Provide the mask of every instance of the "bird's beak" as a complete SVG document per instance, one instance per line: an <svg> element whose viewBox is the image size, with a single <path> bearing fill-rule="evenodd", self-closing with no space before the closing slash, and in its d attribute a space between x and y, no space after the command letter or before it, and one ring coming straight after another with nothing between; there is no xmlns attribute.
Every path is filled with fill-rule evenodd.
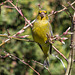
<svg viewBox="0 0 75 75"><path fill-rule="evenodd" d="M45 13L43 11L40 16L41 16L41 18L45 17Z"/></svg>

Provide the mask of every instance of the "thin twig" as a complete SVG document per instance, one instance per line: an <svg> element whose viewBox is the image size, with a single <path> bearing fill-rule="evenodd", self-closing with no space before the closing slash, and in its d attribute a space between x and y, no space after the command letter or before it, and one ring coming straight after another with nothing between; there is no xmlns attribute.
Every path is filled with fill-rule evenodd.
<svg viewBox="0 0 75 75"><path fill-rule="evenodd" d="M15 8L10 6L5 5L4 6L4 7L9 8Z"/></svg>
<svg viewBox="0 0 75 75"><path fill-rule="evenodd" d="M5 51L3 52L10 55L8 56L11 56L17 59L26 65L30 67L33 71L39 75L40 75L39 72L38 72L31 66L23 60L21 60L21 59L17 57L12 54L9 53Z"/></svg>
<svg viewBox="0 0 75 75"><path fill-rule="evenodd" d="M72 8L74 11L75 9L68 1L68 3Z"/></svg>
<svg viewBox="0 0 75 75"><path fill-rule="evenodd" d="M16 7L18 4L18 0L16 2Z"/></svg>
<svg viewBox="0 0 75 75"><path fill-rule="evenodd" d="M64 64L61 58L60 58L56 55L52 54L53 56L60 60L65 70L66 73L66 69Z"/></svg>
<svg viewBox="0 0 75 75"><path fill-rule="evenodd" d="M26 29L26 28L30 27L29 23L28 25L23 27L22 29L12 36L12 37L16 36L17 33L21 31ZM9 40L10 42L10 38L6 40L0 44L0 46L1 46L8 42ZM4 36L7 37L7 35L3 35L1 34L0 36ZM34 20L30 23L34 23L35 20Z"/></svg>
<svg viewBox="0 0 75 75"><path fill-rule="evenodd" d="M73 60L74 62L75 52L75 11L74 13L73 19L72 23L73 21L71 28L71 32L73 32L73 34L71 36L71 47L69 59L68 64L67 70L65 74L66 75L71 75L72 74L72 70L74 70L73 62L74 64Z"/></svg>
<svg viewBox="0 0 75 75"><path fill-rule="evenodd" d="M27 21L27 19L23 14L21 10L16 7L18 6L15 6L10 0L6 0L9 2L20 14L27 22L27 23L31 25L32 28L32 25L28 19Z"/></svg>
<svg viewBox="0 0 75 75"><path fill-rule="evenodd" d="M62 9L58 11L56 11L48 15L49 16L53 15L54 14L59 13L67 9L65 8ZM71 5L75 4L75 0L74 2L69 5ZM67 8L69 7L71 6L67 6Z"/></svg>
<svg viewBox="0 0 75 75"><path fill-rule="evenodd" d="M33 60L32 61L41 65L48 71L50 75L51 75L51 74L49 70L46 66L43 66L45 65L37 61Z"/></svg>
<svg viewBox="0 0 75 75"><path fill-rule="evenodd" d="M7 3L7 1L3 1L5 2L0 3L0 6L6 3Z"/></svg>
<svg viewBox="0 0 75 75"><path fill-rule="evenodd" d="M72 17L72 15L68 9L68 7L67 7L63 5L62 6L67 9L63 11L66 11L67 10L69 14L68 14L71 19Z"/></svg>
<svg viewBox="0 0 75 75"><path fill-rule="evenodd" d="M56 49L56 46L55 48L52 44L52 46L57 53L58 53L68 62L67 58L60 52Z"/></svg>

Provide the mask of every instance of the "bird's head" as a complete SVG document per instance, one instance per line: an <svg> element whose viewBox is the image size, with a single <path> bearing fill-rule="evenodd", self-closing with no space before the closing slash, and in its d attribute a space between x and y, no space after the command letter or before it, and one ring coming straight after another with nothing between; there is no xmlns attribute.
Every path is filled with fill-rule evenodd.
<svg viewBox="0 0 75 75"><path fill-rule="evenodd" d="M48 20L48 18L47 11L45 10L40 10L38 13L37 19L40 20Z"/></svg>

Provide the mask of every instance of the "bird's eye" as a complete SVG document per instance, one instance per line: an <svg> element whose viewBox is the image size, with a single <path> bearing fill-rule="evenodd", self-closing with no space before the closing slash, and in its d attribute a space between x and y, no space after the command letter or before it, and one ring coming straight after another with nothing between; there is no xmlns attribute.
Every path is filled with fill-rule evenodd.
<svg viewBox="0 0 75 75"><path fill-rule="evenodd" d="M41 12L37 13L40 14L41 14Z"/></svg>
<svg viewBox="0 0 75 75"><path fill-rule="evenodd" d="M40 12L37 14L42 14Z"/></svg>
<svg viewBox="0 0 75 75"><path fill-rule="evenodd" d="M45 14L47 14L47 11L44 11Z"/></svg>
<svg viewBox="0 0 75 75"><path fill-rule="evenodd" d="M47 14L47 13L48 12L44 13Z"/></svg>
<svg viewBox="0 0 75 75"><path fill-rule="evenodd" d="M38 14L41 14L41 12L40 10Z"/></svg>

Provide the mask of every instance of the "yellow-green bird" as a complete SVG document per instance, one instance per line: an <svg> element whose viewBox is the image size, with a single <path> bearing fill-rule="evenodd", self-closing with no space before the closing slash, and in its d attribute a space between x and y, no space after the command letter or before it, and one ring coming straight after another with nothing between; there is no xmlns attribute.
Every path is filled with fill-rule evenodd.
<svg viewBox="0 0 75 75"><path fill-rule="evenodd" d="M40 10L38 13L37 17L34 23L33 24L32 31L32 35L35 42L38 43L44 54L45 58L44 65L48 66L49 64L47 59L49 50L50 50L51 53L51 50L52 46L48 41L48 36L46 35L49 35L51 37L53 35L52 30L51 23L50 25L48 14L47 16L47 11L44 10Z"/></svg>

